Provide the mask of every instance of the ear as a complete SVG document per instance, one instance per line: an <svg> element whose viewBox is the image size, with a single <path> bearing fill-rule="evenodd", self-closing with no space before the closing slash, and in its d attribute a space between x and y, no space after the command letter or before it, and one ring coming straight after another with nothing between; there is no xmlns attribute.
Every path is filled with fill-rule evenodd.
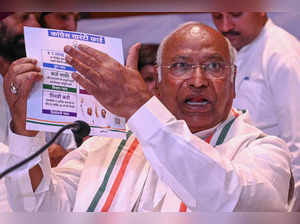
<svg viewBox="0 0 300 224"><path fill-rule="evenodd" d="M153 76L155 84L153 90L154 91L152 91L155 96L160 97L159 84L160 86L158 74L158 69L159 69L158 65L155 65L154 67L156 72L154 74L154 78Z"/></svg>

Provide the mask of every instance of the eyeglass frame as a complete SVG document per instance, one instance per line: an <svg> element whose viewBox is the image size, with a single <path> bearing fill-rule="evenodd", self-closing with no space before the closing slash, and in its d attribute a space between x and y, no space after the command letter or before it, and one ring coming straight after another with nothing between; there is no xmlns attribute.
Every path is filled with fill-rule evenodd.
<svg viewBox="0 0 300 224"><path fill-rule="evenodd" d="M197 68L200 67L201 71L205 76L206 78L211 79L221 79L225 78L225 76L219 77L213 77L212 75L212 78L208 77L207 74L204 69L209 65L209 63L193 64L186 63L184 62L180 62L186 64L191 65L189 72L186 72L190 75L187 77L187 75L178 76L174 75L172 71L171 70L173 65L177 63L173 63L172 65L160 65L156 64L157 68L166 68L171 72L172 76L173 77L177 79L182 79L180 80L188 79L192 77L193 73L192 71ZM228 68L231 68L231 73L235 73L237 66L234 64L226 64L228 65L224 65L224 70Z"/></svg>

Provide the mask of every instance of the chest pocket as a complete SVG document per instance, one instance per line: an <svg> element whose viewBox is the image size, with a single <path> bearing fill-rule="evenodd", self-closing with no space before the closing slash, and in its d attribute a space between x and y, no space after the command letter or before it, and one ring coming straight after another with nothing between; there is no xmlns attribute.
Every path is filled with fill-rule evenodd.
<svg viewBox="0 0 300 224"><path fill-rule="evenodd" d="M245 109L249 111L250 117L253 122L255 126L264 130L276 126L277 121L276 117L274 113L273 98L269 89L267 88L266 81L264 78L262 73L257 72L253 72L248 75L243 74L242 80L237 80L236 87L236 97L234 100L233 106L238 109Z"/></svg>
<svg viewBox="0 0 300 224"><path fill-rule="evenodd" d="M250 115L254 113L257 113L257 110L261 110L258 108L262 108L265 104L267 100L268 100L266 95L268 91L267 91L265 83L265 81L262 74L257 72L253 72L248 75L244 74L240 74L243 78L241 80L237 80L236 87L236 97L234 101L234 107L238 108L239 109L247 109L250 113Z"/></svg>

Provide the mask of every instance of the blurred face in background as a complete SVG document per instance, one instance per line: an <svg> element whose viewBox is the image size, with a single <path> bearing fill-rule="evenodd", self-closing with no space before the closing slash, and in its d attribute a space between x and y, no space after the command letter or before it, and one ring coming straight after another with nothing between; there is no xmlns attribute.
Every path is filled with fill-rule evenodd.
<svg viewBox="0 0 300 224"><path fill-rule="evenodd" d="M149 91L153 93L155 96L156 89L155 82L156 84L157 75L156 56L159 45L158 43L143 43L140 48L139 51L138 65L138 69L141 75L148 87Z"/></svg>
<svg viewBox="0 0 300 224"><path fill-rule="evenodd" d="M79 19L79 13L71 12L52 12L50 13L42 13L41 20L41 25L46 28L57 29L61 30L76 31L77 27L77 23Z"/></svg>
<svg viewBox="0 0 300 224"><path fill-rule="evenodd" d="M148 87L149 91L152 91L150 92L154 93L155 83L155 77L157 77L157 70L155 65L144 65L140 71L140 72L144 80Z"/></svg>
<svg viewBox="0 0 300 224"><path fill-rule="evenodd" d="M262 12L213 12L212 16L214 23L217 28L224 36L228 38L234 47L239 51L243 47L247 45L253 41L259 34L264 26L267 19L266 13Z"/></svg>
<svg viewBox="0 0 300 224"><path fill-rule="evenodd" d="M38 15L39 14L27 12L25 13L15 13L7 17L0 22L0 55L4 57L7 60L11 62L15 60L26 56L24 38L24 26L40 27Z"/></svg>

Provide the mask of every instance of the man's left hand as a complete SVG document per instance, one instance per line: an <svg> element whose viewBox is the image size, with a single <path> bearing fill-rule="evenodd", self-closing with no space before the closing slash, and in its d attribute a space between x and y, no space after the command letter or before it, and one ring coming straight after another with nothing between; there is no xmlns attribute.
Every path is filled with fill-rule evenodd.
<svg viewBox="0 0 300 224"><path fill-rule="evenodd" d="M140 45L139 42L130 48L126 66L122 65L106 54L85 45L79 45L79 50L67 45L64 50L67 54L66 61L76 69L81 74L73 73L73 78L84 88L91 94L106 108L112 113L125 118L127 120L144 104L152 97L152 95L137 69L138 57Z"/></svg>

